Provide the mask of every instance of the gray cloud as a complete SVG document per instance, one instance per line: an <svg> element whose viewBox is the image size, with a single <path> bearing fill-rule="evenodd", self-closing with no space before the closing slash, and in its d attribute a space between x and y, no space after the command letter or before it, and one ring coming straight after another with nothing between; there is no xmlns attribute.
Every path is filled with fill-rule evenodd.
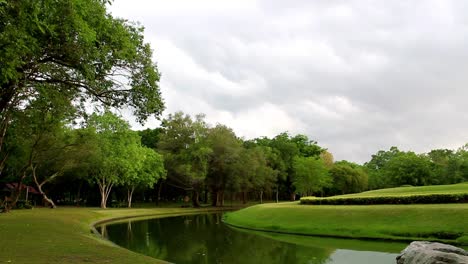
<svg viewBox="0 0 468 264"><path fill-rule="evenodd" d="M468 95L468 18L468 5L462 1L252 1L192 1L116 0L110 9L114 15L139 21L146 27L145 36L155 50L155 58L163 75L161 85L169 112L180 110L193 114L204 112L210 122L227 124L243 137L272 136L287 129L292 133L304 133L330 150L336 158L362 162L369 160L371 154L393 145L422 152L435 148L456 148L468 142L468 117L465 106ZM155 126L157 122L151 121L147 126Z"/></svg>

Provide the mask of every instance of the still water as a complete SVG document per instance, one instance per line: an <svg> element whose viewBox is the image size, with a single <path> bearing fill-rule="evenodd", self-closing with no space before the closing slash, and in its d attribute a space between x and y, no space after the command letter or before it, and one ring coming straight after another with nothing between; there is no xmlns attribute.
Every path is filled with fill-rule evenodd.
<svg viewBox="0 0 468 264"><path fill-rule="evenodd" d="M398 252L405 248L406 244L396 243L363 241L357 240L321 238L304 236L287 235L259 232L254 232L233 228L222 223L222 213L217 213L139 220L130 220L125 222L103 225L97 228L103 236L118 245L136 252L174 263L182 264L189 263L295 263L322 264L347 264L362 263L394 264Z"/></svg>

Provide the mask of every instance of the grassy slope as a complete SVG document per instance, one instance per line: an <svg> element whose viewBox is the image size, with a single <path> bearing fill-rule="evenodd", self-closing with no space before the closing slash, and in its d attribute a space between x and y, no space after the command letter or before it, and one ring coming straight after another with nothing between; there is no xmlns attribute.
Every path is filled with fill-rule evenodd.
<svg viewBox="0 0 468 264"><path fill-rule="evenodd" d="M468 204L409 205L378 205L366 206L362 205L350 206L325 206L301 205L295 202L291 203L270 204L253 206L242 210L230 213L225 216L225 222L234 226L269 231L313 235L334 236L339 237L408 240L435 240L457 244L468 245L468 226L466 220L468 216ZM454 234L459 234L458 238L448 238Z"/></svg>
<svg viewBox="0 0 468 264"><path fill-rule="evenodd" d="M7 214L0 214L0 263L104 263L160 263L162 262L127 250L116 246L111 243L101 239L91 233L90 226L95 221L112 218L118 218L127 216L177 214L192 213L206 211L206 209L174 208L146 209L120 209L104 210L92 208L59 208L54 210L43 208L30 210L15 210Z"/></svg>
<svg viewBox="0 0 468 264"><path fill-rule="evenodd" d="M412 195L437 194L447 194L468 193L468 183L459 183L461 184L443 185L438 185L415 187L403 187L382 189L353 194L341 195L331 197L333 198L338 198L361 197L389 196Z"/></svg>

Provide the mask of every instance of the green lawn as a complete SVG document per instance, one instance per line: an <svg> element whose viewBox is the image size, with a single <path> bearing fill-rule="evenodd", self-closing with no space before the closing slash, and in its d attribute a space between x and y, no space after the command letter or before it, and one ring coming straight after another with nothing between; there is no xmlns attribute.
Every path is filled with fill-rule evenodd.
<svg viewBox="0 0 468 264"><path fill-rule="evenodd" d="M101 239L90 231L92 223L105 219L128 217L128 216L171 215L202 212L214 209L212 208L203 209L181 208L137 209L109 209L105 210L93 208L60 208L56 209L38 208L31 210L14 210L10 213L0 215L0 263L161 263L163 262L116 246L111 243Z"/></svg>
<svg viewBox="0 0 468 264"><path fill-rule="evenodd" d="M258 230L298 234L356 238L399 240L432 240L464 245L468 245L468 204L406 205L369 205L327 206L301 205L297 202L289 203L269 204L253 206L239 211L228 213L225 217L225 222L234 226Z"/></svg>
<svg viewBox="0 0 468 264"><path fill-rule="evenodd" d="M459 184L426 186L416 187L402 187L382 189L352 194L340 195L322 198L318 197L301 197L301 204L330 205L340 205L365 204L369 205L374 204L425 204L448 203L461 203L468 202L468 183L463 183Z"/></svg>
<svg viewBox="0 0 468 264"><path fill-rule="evenodd" d="M418 187L402 187L382 189L369 191L360 193L343 195L333 196L337 198L358 197L364 197L387 196L414 195L433 194L449 194L464 193L468 193L468 183L459 183L461 184L443 185L422 186Z"/></svg>

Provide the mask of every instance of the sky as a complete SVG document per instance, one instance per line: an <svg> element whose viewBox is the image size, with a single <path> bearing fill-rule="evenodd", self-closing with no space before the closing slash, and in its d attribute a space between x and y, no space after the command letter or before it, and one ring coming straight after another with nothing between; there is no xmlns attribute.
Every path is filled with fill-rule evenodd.
<svg viewBox="0 0 468 264"><path fill-rule="evenodd" d="M154 50L154 59L162 75L160 85L166 107L165 114L181 111L193 115L203 112L210 124L220 123L231 127L237 135L247 139L264 136L271 137L285 131L304 134L329 150L337 160L346 160L362 163L370 160L372 154L396 146L405 151L410 150L421 153L440 148L456 149L468 142L468 1L412 1L320 0L316 1L252 0L170 0L115 0L109 10L114 16L140 22L145 28L144 37ZM158 127L158 121L150 119L144 127ZM141 129L139 125L133 122L134 128Z"/></svg>

